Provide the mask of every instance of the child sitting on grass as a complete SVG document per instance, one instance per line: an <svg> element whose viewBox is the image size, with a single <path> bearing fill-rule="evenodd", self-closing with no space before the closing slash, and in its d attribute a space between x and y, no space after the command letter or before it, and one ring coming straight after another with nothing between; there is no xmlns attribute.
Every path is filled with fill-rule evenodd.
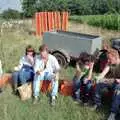
<svg viewBox="0 0 120 120"><path fill-rule="evenodd" d="M91 82L93 68L94 64L94 60L93 56L90 55L84 52L80 54L79 60L76 64L76 72L73 79L74 89L75 100L78 102L84 102L85 104L88 103L89 100L92 87L92 80ZM82 93L83 93L83 97L84 99L81 98L81 88L83 88Z"/></svg>

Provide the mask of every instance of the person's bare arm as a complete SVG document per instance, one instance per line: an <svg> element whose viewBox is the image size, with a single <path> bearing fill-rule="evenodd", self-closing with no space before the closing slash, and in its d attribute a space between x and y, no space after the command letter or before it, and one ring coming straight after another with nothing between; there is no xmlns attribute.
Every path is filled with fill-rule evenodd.
<svg viewBox="0 0 120 120"><path fill-rule="evenodd" d="M92 78L92 74L93 70L94 62L92 63L91 64L88 76L87 80L91 80Z"/></svg>
<svg viewBox="0 0 120 120"><path fill-rule="evenodd" d="M107 65L104 69L102 73L99 74L96 78L97 81L95 81L99 83L100 81L101 83L103 79L109 71L110 70L110 66Z"/></svg>
<svg viewBox="0 0 120 120"><path fill-rule="evenodd" d="M76 63L76 69L75 76L79 77L81 74L81 70L78 63Z"/></svg>
<svg viewBox="0 0 120 120"><path fill-rule="evenodd" d="M102 80L108 72L109 72L110 68L109 66L106 66L101 74L99 75Z"/></svg>

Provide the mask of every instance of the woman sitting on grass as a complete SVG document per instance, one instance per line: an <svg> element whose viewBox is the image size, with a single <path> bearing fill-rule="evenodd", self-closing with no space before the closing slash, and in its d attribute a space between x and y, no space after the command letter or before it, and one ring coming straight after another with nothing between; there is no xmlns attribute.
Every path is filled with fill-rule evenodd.
<svg viewBox="0 0 120 120"><path fill-rule="evenodd" d="M109 120L115 120L115 116L116 116L119 110L120 106L120 59L119 55L117 51L112 49L109 49L107 53L108 61L108 63L101 74L98 74L100 75L96 77L97 82L95 92L95 96L94 101L95 99L95 104L93 108L93 110L97 110L101 107L102 103L101 105L102 92L103 94L102 90L110 89L113 90L114 94L113 95L113 100L111 109L111 113L108 119ZM106 76L109 79L105 79Z"/></svg>
<svg viewBox="0 0 120 120"><path fill-rule="evenodd" d="M29 44L26 48L26 52L24 56L22 57L21 58L19 62L19 65L18 66L14 68L15 72L14 71L12 75L13 81L13 86L14 92L16 95L18 84L22 85L29 81L33 80L34 74L33 65L34 67L34 61L35 53L34 48L30 45Z"/></svg>
<svg viewBox="0 0 120 120"><path fill-rule="evenodd" d="M94 61L93 56L90 55L86 53L81 53L80 55L79 62L77 62L76 67L76 73L73 79L74 86L74 90L75 100L78 102L84 102L84 104L87 104L91 97L90 98L90 94L92 89L92 80L91 82L93 68L94 64ZM81 88L84 88L82 92L83 94L83 98L84 98L82 101L81 94Z"/></svg>

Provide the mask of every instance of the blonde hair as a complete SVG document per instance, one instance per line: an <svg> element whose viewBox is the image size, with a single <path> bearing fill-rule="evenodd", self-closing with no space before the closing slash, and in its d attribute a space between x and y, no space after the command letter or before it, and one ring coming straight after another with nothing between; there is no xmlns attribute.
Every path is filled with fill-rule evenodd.
<svg viewBox="0 0 120 120"><path fill-rule="evenodd" d="M107 54L109 60L111 56L116 58L117 60L119 58L119 54L117 50L111 48L107 50L109 52Z"/></svg>

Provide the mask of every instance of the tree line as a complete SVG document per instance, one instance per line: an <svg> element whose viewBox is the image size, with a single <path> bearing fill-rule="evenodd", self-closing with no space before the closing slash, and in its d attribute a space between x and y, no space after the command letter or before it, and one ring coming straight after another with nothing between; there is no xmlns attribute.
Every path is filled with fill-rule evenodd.
<svg viewBox="0 0 120 120"><path fill-rule="evenodd" d="M35 12L40 11L69 11L70 14L75 15L73 14L80 15L88 15L105 14L116 13L120 13L120 0L21 0L22 7L24 15L24 16L28 17L32 16Z"/></svg>
<svg viewBox="0 0 120 120"><path fill-rule="evenodd" d="M21 2L22 7L22 11L21 13L15 10L9 9L3 12L2 16L3 16L5 19L7 15L8 18L16 18L27 17L31 17L33 16L35 12L48 11L67 11L71 14L69 15L95 15L112 14L110 13L116 14L120 14L120 0L20 0Z"/></svg>

